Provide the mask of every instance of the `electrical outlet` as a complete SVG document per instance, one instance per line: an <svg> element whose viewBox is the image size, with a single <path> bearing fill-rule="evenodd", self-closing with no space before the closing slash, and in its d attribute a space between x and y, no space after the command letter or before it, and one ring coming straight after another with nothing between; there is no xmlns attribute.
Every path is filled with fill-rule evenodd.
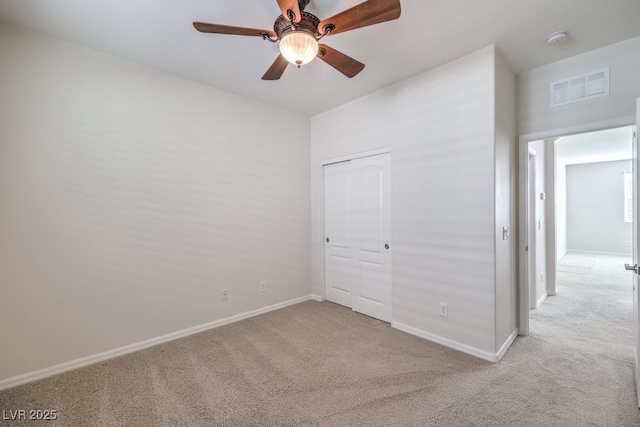
<svg viewBox="0 0 640 427"><path fill-rule="evenodd" d="M221 291L222 295L222 300L225 301L229 299L228 291L229 290L225 289Z"/></svg>
<svg viewBox="0 0 640 427"><path fill-rule="evenodd" d="M262 281L261 283L260 281L260 292L266 292L267 290L267 283L266 281Z"/></svg>
<svg viewBox="0 0 640 427"><path fill-rule="evenodd" d="M440 303L440 316L443 317L448 317L448 304L444 303Z"/></svg>

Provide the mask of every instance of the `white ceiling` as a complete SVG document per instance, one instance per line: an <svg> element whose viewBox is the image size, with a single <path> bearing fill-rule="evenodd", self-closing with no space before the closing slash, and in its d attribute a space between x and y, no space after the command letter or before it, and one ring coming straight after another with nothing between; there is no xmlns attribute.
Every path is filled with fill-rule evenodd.
<svg viewBox="0 0 640 427"><path fill-rule="evenodd" d="M606 161L627 160L632 158L632 150L633 128L632 126L618 128L580 134L559 138L556 142L556 155L561 163L566 164L576 164L600 162Z"/></svg>
<svg viewBox="0 0 640 427"><path fill-rule="evenodd" d="M191 26L194 20L270 30L280 11L275 0L0 0L0 21L22 26L269 104L312 116L492 44L496 44L517 73L640 35L640 0L402 0L402 16L397 20L328 37L323 42L366 64L365 70L353 79L348 79L321 61L315 61L299 69L290 65L280 81L262 82L261 77L277 56L278 46L260 38L199 33ZM323 19L359 3L363 0L312 0L306 10ZM558 30L568 30L571 36L564 44L549 48L544 42L547 35Z"/></svg>

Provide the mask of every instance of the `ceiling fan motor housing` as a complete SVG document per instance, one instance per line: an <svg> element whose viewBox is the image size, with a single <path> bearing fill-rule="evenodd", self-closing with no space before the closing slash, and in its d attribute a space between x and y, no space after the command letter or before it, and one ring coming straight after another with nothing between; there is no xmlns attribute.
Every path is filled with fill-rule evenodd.
<svg viewBox="0 0 640 427"><path fill-rule="evenodd" d="M321 35L318 32L318 26L320 22L320 19L314 15L310 13L302 11L301 13L302 17L300 22L293 24L281 14L274 23L274 30L280 40L284 36L293 31L303 31L308 33L317 38Z"/></svg>

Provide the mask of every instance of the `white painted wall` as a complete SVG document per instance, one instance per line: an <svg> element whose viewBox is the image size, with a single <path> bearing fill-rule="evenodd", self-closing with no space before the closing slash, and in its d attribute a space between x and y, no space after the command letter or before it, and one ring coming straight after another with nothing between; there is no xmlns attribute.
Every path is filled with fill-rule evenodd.
<svg viewBox="0 0 640 427"><path fill-rule="evenodd" d="M310 294L310 177L309 164L310 118L252 101L88 49L0 25L0 201L0 380ZM259 293L259 281L268 280L268 293ZM220 290L229 289L229 301L222 303Z"/></svg>
<svg viewBox="0 0 640 427"><path fill-rule="evenodd" d="M574 164L593 163L607 161L627 160L631 158L631 144L633 137L633 126L627 126L565 136L556 139L553 145L555 156L547 155L548 169L553 159L555 161L554 170L555 181L553 186L556 193L554 198L556 210L556 261L565 255L568 249L567 242L567 208L566 169L567 165Z"/></svg>
<svg viewBox="0 0 640 427"><path fill-rule="evenodd" d="M598 122L623 118L635 118L636 99L640 97L640 37L638 37L528 71L521 73L518 77L518 133L524 135L552 130L568 128ZM552 109L549 105L549 84L555 81L597 70L610 66L610 96L597 98Z"/></svg>
<svg viewBox="0 0 640 427"><path fill-rule="evenodd" d="M569 251L580 251L625 254L631 254L632 223L624 223L623 173L631 171L632 167L630 159L623 161L601 162L567 166L567 235Z"/></svg>
<svg viewBox="0 0 640 427"><path fill-rule="evenodd" d="M511 155L505 148L512 130L504 118L497 119L496 99L501 102L510 96L508 88L496 95L496 57L494 48L490 47L414 77L312 118L311 130L312 188L312 273L314 294L324 294L324 278L321 161L383 147L391 147L393 258L393 324L409 327L415 332L447 344L494 355L504 343L495 340L504 335L508 325L515 325L515 315L507 307L514 284L505 282L512 272L505 273L513 264L510 249L504 249L497 256L496 229L510 219L511 199L505 192L508 174L511 182L511 166L502 162ZM449 318L439 317L440 302L449 304ZM496 312L499 303L501 328L497 328ZM509 74L502 63L499 75ZM495 271L500 258L500 279ZM501 169L496 170L496 161L501 161Z"/></svg>

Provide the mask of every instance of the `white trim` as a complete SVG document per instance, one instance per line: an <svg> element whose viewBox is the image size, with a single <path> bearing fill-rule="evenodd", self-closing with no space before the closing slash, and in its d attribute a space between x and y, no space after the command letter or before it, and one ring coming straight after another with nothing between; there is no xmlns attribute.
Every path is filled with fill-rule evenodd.
<svg viewBox="0 0 640 427"><path fill-rule="evenodd" d="M549 291L545 291L541 296L537 302L536 300L536 304L535 309L539 309L546 299L547 299Z"/></svg>
<svg viewBox="0 0 640 427"><path fill-rule="evenodd" d="M310 299L319 302L324 302L325 300L324 296L321 295L311 294Z"/></svg>
<svg viewBox="0 0 640 427"><path fill-rule="evenodd" d="M634 345L634 372L636 380L636 390L638 407L640 408L640 358L639 358L637 346Z"/></svg>
<svg viewBox="0 0 640 427"><path fill-rule="evenodd" d="M633 223L633 171L623 171L624 205L624 223Z"/></svg>
<svg viewBox="0 0 640 427"><path fill-rule="evenodd" d="M557 296L559 294L558 290L548 290L547 292L548 296Z"/></svg>
<svg viewBox="0 0 640 427"><path fill-rule="evenodd" d="M520 135L518 141L519 146L518 163L519 167L518 188L519 193L518 198L518 270L519 274L518 281L518 297L517 306L519 310L518 323L519 333L525 336L529 335L529 300L528 273L529 265L525 248L528 243L528 226L527 222L528 208L527 192L528 170L528 142L582 133L635 125L637 119L634 115L620 118L596 122L592 122L574 126ZM547 245L556 245L555 237L552 242L547 241ZM547 268L556 268L554 265Z"/></svg>
<svg viewBox="0 0 640 427"><path fill-rule="evenodd" d="M569 249L566 254L570 254L574 253L579 254L585 254L602 255L623 256L633 256L632 252L625 253L613 252L597 251L581 250Z"/></svg>
<svg viewBox="0 0 640 427"><path fill-rule="evenodd" d="M495 354L473 347L433 334L393 321L392 320L391 327L393 328L407 333L445 346L471 355L487 361L495 363L499 362L502 356L510 344L515 338L517 334L517 330L513 332L503 347L504 351L501 356L499 352Z"/></svg>
<svg viewBox="0 0 640 427"><path fill-rule="evenodd" d="M249 318L310 300L315 299L315 295L309 295L295 299L276 304L215 321L132 344L85 357L35 371L9 378L0 381L0 391L55 375L117 357L154 346L188 336Z"/></svg>
<svg viewBox="0 0 640 427"><path fill-rule="evenodd" d="M499 362L501 360L517 337L519 333L519 332L516 328L510 335L502 346L499 350L497 354L498 360Z"/></svg>
<svg viewBox="0 0 640 427"><path fill-rule="evenodd" d="M548 242L545 253L546 283L546 288L549 296L549 291L557 291L557 264L556 260L557 250L557 217L556 212L557 186L557 156L555 140L545 140L544 144L545 148L545 159L544 163L545 177L545 185L549 200L544 207L544 213L546 221L545 234L545 243Z"/></svg>
<svg viewBox="0 0 640 427"><path fill-rule="evenodd" d="M322 160L320 163L321 166L325 166L329 164L338 163L352 160L360 158L368 157L376 155L383 154L391 153L391 147L386 147L362 152L350 154L330 159Z"/></svg>
<svg viewBox="0 0 640 427"><path fill-rule="evenodd" d="M517 326L520 334L524 336L529 335L529 312L530 308L529 275L528 249L529 241L529 226L528 222L529 218L528 184L529 178L529 141L533 141L537 139L527 138L521 136L519 141L518 160L519 179L518 182L518 212L518 255L517 253L518 265L517 270L519 273L518 300L516 305L519 313Z"/></svg>

